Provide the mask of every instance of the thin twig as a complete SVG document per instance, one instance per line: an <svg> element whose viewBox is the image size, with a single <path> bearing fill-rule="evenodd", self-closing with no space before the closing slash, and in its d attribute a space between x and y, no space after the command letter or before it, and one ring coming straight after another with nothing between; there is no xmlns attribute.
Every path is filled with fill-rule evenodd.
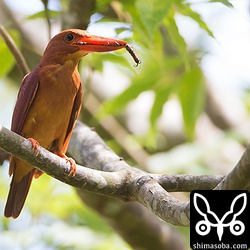
<svg viewBox="0 0 250 250"><path fill-rule="evenodd" d="M15 58L17 65L22 75L25 75L30 72L30 70L28 66L26 61L23 56L16 44L10 35L1 23L0 24L0 34L6 43L9 48L11 52Z"/></svg>
<svg viewBox="0 0 250 250"><path fill-rule="evenodd" d="M44 6L45 19L47 23L48 29L48 38L50 41L52 34L52 30L50 18L50 15L48 7L48 0L42 0L42 2Z"/></svg>

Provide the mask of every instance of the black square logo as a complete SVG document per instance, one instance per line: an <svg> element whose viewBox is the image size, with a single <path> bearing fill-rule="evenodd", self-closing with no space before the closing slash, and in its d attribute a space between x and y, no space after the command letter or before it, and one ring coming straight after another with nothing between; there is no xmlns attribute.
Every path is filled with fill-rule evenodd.
<svg viewBox="0 0 250 250"><path fill-rule="evenodd" d="M190 247L193 249L239 249L241 250L250 248L250 195L248 191L234 190L200 190L191 192L190 209Z"/></svg>

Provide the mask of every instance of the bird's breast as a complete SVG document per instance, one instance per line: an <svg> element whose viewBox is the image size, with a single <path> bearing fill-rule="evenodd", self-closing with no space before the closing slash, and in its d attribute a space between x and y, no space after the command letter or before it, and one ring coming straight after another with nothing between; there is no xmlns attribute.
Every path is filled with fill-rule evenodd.
<svg viewBox="0 0 250 250"><path fill-rule="evenodd" d="M73 107L75 98L78 90L81 86L80 78L77 70L71 71L66 67L61 65L52 65L41 69L39 73L39 86L35 97L28 113L22 132L23 136L27 137L31 137L37 140L41 146L47 148L56 140L58 140L61 148L67 130Z"/></svg>

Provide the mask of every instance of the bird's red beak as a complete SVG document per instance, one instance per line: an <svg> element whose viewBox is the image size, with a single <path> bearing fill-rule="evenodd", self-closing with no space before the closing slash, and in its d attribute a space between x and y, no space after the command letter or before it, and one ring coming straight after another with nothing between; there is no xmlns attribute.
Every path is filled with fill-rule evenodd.
<svg viewBox="0 0 250 250"><path fill-rule="evenodd" d="M80 50L91 52L105 52L117 50L123 48L127 45L127 42L122 40L115 39L102 37L98 36L90 35L88 36L84 36L78 40L75 44L78 45Z"/></svg>

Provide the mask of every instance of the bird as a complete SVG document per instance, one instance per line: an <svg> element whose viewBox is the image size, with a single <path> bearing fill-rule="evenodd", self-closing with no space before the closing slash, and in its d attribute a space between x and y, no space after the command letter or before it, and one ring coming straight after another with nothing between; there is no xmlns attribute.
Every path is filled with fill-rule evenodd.
<svg viewBox="0 0 250 250"><path fill-rule="evenodd" d="M49 42L44 52L40 63L28 74L23 78L12 117L11 130L16 133L30 140L32 145L32 149L36 151L36 155L40 154L38 148L39 145L63 158L70 163L70 170L69 175L75 176L76 172L76 166L75 161L65 155L75 123L80 113L82 105L82 86L80 76L78 70L78 64L81 58L92 52L108 52L124 48L131 54L138 65L140 61L126 41L92 35L85 30L75 29L69 29L61 32L54 36ZM20 214L22 210L32 182L33 177L38 178L43 172L13 156L10 156L9 173L12 178L4 212L5 217L17 218Z"/></svg>

